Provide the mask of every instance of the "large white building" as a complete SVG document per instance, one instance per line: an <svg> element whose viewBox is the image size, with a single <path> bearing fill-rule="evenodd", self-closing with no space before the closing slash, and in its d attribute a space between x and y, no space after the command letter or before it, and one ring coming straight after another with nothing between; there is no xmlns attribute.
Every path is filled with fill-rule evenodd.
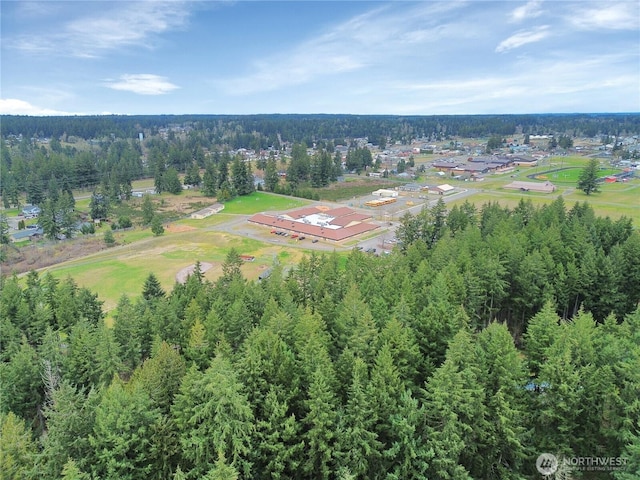
<svg viewBox="0 0 640 480"><path fill-rule="evenodd" d="M373 197L374 196L389 198L394 198L398 197L398 191L394 190L384 189L380 189L373 192L372 193Z"/></svg>

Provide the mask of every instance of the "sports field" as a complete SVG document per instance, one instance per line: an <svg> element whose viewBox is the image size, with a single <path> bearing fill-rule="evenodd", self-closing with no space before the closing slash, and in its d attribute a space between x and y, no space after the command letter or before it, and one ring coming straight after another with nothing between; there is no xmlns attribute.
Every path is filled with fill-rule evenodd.
<svg viewBox="0 0 640 480"><path fill-rule="evenodd" d="M534 179L545 181L551 181L551 183L576 185L580 177L582 170L581 168L564 168L535 174ZM606 168L601 168L598 174L600 178L622 172L620 169Z"/></svg>
<svg viewBox="0 0 640 480"><path fill-rule="evenodd" d="M608 183L599 183L599 192L588 195L577 189L577 183L581 172L589 160L584 157L545 158L542 164L536 167L516 169L512 174L502 175L488 175L483 182L463 182L451 180L451 184L459 188L472 187L480 192L466 198L478 208L489 202L498 202L504 206L515 207L521 199L530 200L537 206L551 203L558 195L562 195L569 209L577 202L589 202L597 215L618 218L625 216L631 218L636 228L640 228L640 174L628 182ZM515 180L528 181L549 181L558 187L555 193L549 194L508 190L502 187ZM603 163L599 171L602 177L621 172L621 170L608 167ZM451 205L460 204L465 200L454 200Z"/></svg>
<svg viewBox="0 0 640 480"><path fill-rule="evenodd" d="M270 211L278 211L296 208L309 204L310 202L306 200L298 198L279 195L256 191L249 195L245 196L237 197L230 201L225 203L224 214L235 214L250 215L261 212Z"/></svg>

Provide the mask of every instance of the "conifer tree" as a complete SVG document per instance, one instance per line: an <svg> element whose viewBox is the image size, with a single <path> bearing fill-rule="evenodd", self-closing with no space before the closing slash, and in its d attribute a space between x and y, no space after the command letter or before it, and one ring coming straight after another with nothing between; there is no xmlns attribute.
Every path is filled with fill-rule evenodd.
<svg viewBox="0 0 640 480"><path fill-rule="evenodd" d="M235 467L227 462L224 454L221 449L218 453L218 459L213 467L207 473L203 478L203 480L237 480L239 477L239 473Z"/></svg>
<svg viewBox="0 0 640 480"><path fill-rule="evenodd" d="M231 363L224 355L219 354L213 359L209 368L204 372L199 372L193 365L185 376L175 400L172 412L178 429L183 457L193 465L192 475L203 476L211 469L221 451L234 467L245 477L251 476L251 444L255 429L252 410L243 388Z"/></svg>
<svg viewBox="0 0 640 480"><path fill-rule="evenodd" d="M117 376L104 394L96 410L93 432L89 437L89 442L95 453L95 462L92 466L93 474L106 479L128 479L133 480L142 476L156 476L158 467L151 455L153 442L160 440L152 435L154 425L161 420L160 412L152 406L148 396L141 388L128 388Z"/></svg>
<svg viewBox="0 0 640 480"><path fill-rule="evenodd" d="M12 479L33 478L34 468L37 449L36 445L32 438L31 432L23 420L10 411L7 413L0 413L0 451L2 478Z"/></svg>
<svg viewBox="0 0 640 480"><path fill-rule="evenodd" d="M349 470L356 478L371 478L375 473L380 460L380 451L382 446L374 430L375 424L378 420L367 391L367 366L361 358L356 358L354 365L351 384L348 389L347 400L344 413L339 424L339 434L337 440L336 452L338 468L342 467Z"/></svg>
<svg viewBox="0 0 640 480"><path fill-rule="evenodd" d="M65 460L74 461L78 469L88 472L95 459L93 447L89 444L89 437L93 430L95 415L95 410L100 400L100 396L96 390L90 389L86 395L66 380L62 380L57 387L51 393L48 405L44 411L47 427L47 435L42 437L42 448L39 461L39 470L44 478L56 478L64 468Z"/></svg>
<svg viewBox="0 0 640 480"><path fill-rule="evenodd" d="M479 432L481 448L485 451L477 456L482 460L477 462L471 473L475 477L487 477L497 475L501 478L521 478L516 472L521 472L526 452L524 444L525 434L524 422L525 410L523 386L527 380L521 357L515 346L511 335L505 325L494 322L479 334L477 338L479 375L479 382L483 384L486 397L485 403L487 414L486 430Z"/></svg>
<svg viewBox="0 0 640 480"><path fill-rule="evenodd" d="M186 371L186 365L185 361L178 351L165 342L161 342L159 346L153 353L152 357L148 359L133 373L131 383L139 387L147 393L153 406L157 408L164 414L168 414L173 403L173 399L179 388Z"/></svg>
<svg viewBox="0 0 640 480"><path fill-rule="evenodd" d="M598 183L597 183L599 167L599 160L596 158L592 158L588 163L582 170L577 184L577 189L584 191L588 196L592 193L597 193L599 190Z"/></svg>
<svg viewBox="0 0 640 480"><path fill-rule="evenodd" d="M199 369L205 369L209 360L209 345L206 336L206 330L202 322L197 318L195 322L189 330L189 336L185 351L185 358L189 361L197 365Z"/></svg>
<svg viewBox="0 0 640 480"><path fill-rule="evenodd" d="M279 182L279 175L277 169L276 161L274 157L270 157L267 162L265 173L265 182L266 190L271 192L275 192L278 186Z"/></svg>
<svg viewBox="0 0 640 480"><path fill-rule="evenodd" d="M62 480L90 480L90 476L86 473L81 470L74 459L70 458L64 465L62 471Z"/></svg>
<svg viewBox="0 0 640 480"><path fill-rule="evenodd" d="M379 346L378 357L383 348L386 348L391 356L394 367L398 370L399 376L406 388L413 390L420 384L419 377L419 367L421 360L419 347L415 335L415 331L406 324L405 325L393 316L386 324L380 333L378 342ZM411 318L406 320L410 322Z"/></svg>
<svg viewBox="0 0 640 480"><path fill-rule="evenodd" d="M479 438L484 430L486 418L484 403L484 391L478 380L479 371L477 367L472 337L467 330L462 329L454 337L447 352L445 361L427 382L425 408L427 419L427 449L433 451L434 455L429 467L428 477L442 478L471 479L470 470L473 466L480 445Z"/></svg>
<svg viewBox="0 0 640 480"><path fill-rule="evenodd" d="M141 338L142 334L140 322L137 314L129 298L124 294L119 301L114 316L113 333L115 341L118 343L123 370L129 372L134 370L142 360L142 351Z"/></svg>
<svg viewBox="0 0 640 480"><path fill-rule="evenodd" d="M429 449L426 443L427 438L425 431L424 418L425 414L417 399L412 397L410 391L406 390L401 394L396 411L389 416L390 423L388 448L383 453L387 474L386 478L390 480L419 479L426 478L430 462L434 455L433 450Z"/></svg>
<svg viewBox="0 0 640 480"><path fill-rule="evenodd" d="M272 386L266 394L264 403L261 407L262 414L258 419L256 427L257 447L256 464L255 471L260 471L263 477L277 479L293 478L297 476L299 467L302 462L302 455L304 444L301 439L301 426L294 414L290 413L287 402L280 399L282 395L278 393L277 389Z"/></svg>
<svg viewBox="0 0 640 480"><path fill-rule="evenodd" d="M208 197L215 197L217 192L218 184L217 176L214 163L209 162L206 166L204 174L203 173L202 188L203 194Z"/></svg>
<svg viewBox="0 0 640 480"><path fill-rule="evenodd" d="M551 302L546 302L542 309L533 318L529 320L527 330L524 336L524 344L528 365L531 373L535 378L539 373L541 368L546 362L548 358L548 350L560 332L559 322L560 320Z"/></svg>
<svg viewBox="0 0 640 480"><path fill-rule="evenodd" d="M162 288L159 281L154 273L150 273L147 277L143 286L142 295L145 300L150 300L156 298L161 298L165 296L165 292Z"/></svg>
<svg viewBox="0 0 640 480"><path fill-rule="evenodd" d="M371 368L370 380L367 386L367 395L368 395L377 420L374 427L378 440L385 446L389 448L393 440L392 436L391 417L397 411L401 396L404 390L403 380L394 362L389 344L384 344L379 350L374 364Z"/></svg>
<svg viewBox="0 0 640 480"><path fill-rule="evenodd" d="M71 329L68 342L68 348L65 360L63 371L64 378L68 379L71 383L88 390L90 387L98 384L99 374L95 368L96 341L95 328L89 324L86 320L82 319Z"/></svg>
<svg viewBox="0 0 640 480"><path fill-rule="evenodd" d="M243 344L242 352L238 362L238 370L243 383L247 389L248 396L258 416L264 417L262 410L266 396L272 389L278 390L278 400L289 402L298 395L298 376L296 360L293 351L279 336L269 329L263 327L254 329Z"/></svg>
<svg viewBox="0 0 640 480"><path fill-rule="evenodd" d="M149 225L153 219L155 215L155 207L150 195L146 194L148 195L144 195L142 203L142 216L144 225Z"/></svg>
<svg viewBox="0 0 640 480"><path fill-rule="evenodd" d="M316 478L325 480L331 478L335 471L335 449L338 433L337 429L338 423L337 400L331 387L333 374L332 369L317 368L313 374L306 402L306 415L302 421L306 432L303 437L305 442L305 450L303 456L305 462L302 467L303 471L308 475L312 475Z"/></svg>
<svg viewBox="0 0 640 480"><path fill-rule="evenodd" d="M36 350L28 342L24 336L19 350L14 354L9 362L0 364L0 392L2 392L2 400L0 404L0 413L7 413L12 412L20 418L26 421L29 426L34 425L37 420L38 409L44 399L44 387L41 376L41 371Z"/></svg>

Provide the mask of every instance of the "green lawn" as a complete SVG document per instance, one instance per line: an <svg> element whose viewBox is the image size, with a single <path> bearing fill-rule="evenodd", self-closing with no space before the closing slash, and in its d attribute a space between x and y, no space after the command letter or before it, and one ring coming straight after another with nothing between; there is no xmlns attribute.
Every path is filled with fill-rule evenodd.
<svg viewBox="0 0 640 480"><path fill-rule="evenodd" d="M224 204L225 207L223 211L226 214L235 214L250 215L261 212L268 211L278 211L301 207L310 203L309 201L298 198L256 191L250 195L246 196L237 197Z"/></svg>
<svg viewBox="0 0 640 480"><path fill-rule="evenodd" d="M22 210L22 208L13 208L5 209L4 207L0 207L0 212L8 217L17 216Z"/></svg>
<svg viewBox="0 0 640 480"><path fill-rule="evenodd" d="M534 179L545 181L551 181L552 183L576 185L582 172L582 168L570 168L554 171L540 172ZM598 175L599 177L603 177L621 172L620 169L607 168L605 169L600 169Z"/></svg>

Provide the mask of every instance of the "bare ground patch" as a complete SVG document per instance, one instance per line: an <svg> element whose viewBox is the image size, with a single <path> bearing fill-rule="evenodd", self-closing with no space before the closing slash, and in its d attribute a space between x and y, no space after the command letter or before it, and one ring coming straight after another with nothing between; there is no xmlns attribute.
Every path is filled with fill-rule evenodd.
<svg viewBox="0 0 640 480"><path fill-rule="evenodd" d="M165 227L166 232L169 233L179 233L188 231L197 230L197 228L191 226L183 225L170 224Z"/></svg>
<svg viewBox="0 0 640 480"><path fill-rule="evenodd" d="M180 270L176 275L176 281L181 284L185 283L187 279L190 275L194 273L196 264L192 264ZM211 269L214 264L206 262L200 262L200 272L204 273Z"/></svg>
<svg viewBox="0 0 640 480"><path fill-rule="evenodd" d="M107 248L102 238L94 237L82 237L69 241L64 241L46 244L47 245L32 245L23 247L18 250L11 248L7 249L8 257L0 266L3 275L18 274L24 273L32 270L36 270L101 251Z"/></svg>

